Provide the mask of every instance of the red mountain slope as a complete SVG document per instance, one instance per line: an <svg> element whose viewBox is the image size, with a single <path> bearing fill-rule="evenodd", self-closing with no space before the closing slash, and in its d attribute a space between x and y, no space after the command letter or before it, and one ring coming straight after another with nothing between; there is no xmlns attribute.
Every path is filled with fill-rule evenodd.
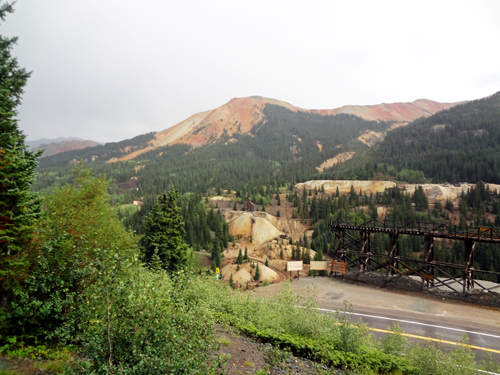
<svg viewBox="0 0 500 375"><path fill-rule="evenodd" d="M392 120L398 122L409 122L423 116L429 116L441 110L449 108L460 103L440 103L424 99L420 99L410 103L394 103L364 106L356 105L349 105L334 109L301 109L283 101L256 96L242 98L234 98L223 106L210 111L198 113L168 129L157 133L147 148L136 151L114 161L133 159L138 155L161 146L184 143L196 146L201 146L216 140L225 132L230 136L236 133L248 133L255 124L263 119L263 110L266 104L280 105L294 111L299 111L329 115L341 113L353 114L368 120Z"/></svg>

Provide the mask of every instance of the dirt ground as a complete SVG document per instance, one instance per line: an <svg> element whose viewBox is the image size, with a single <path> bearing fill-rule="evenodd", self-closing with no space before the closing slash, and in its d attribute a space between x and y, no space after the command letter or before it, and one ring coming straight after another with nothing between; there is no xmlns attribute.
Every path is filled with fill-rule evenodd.
<svg viewBox="0 0 500 375"><path fill-rule="evenodd" d="M229 354L230 357L225 367L229 375L250 374L257 374L259 370L268 371L271 375L286 374L302 374L306 375L315 374L324 374L326 370L329 370L328 374L342 374L339 370L333 369L329 369L325 366L313 363L309 360L292 356L286 359L282 364L273 366L270 359L273 355L268 351L272 348L270 344L262 344L250 338L236 334L216 324L215 330L215 334L218 341L221 345L221 348L217 354Z"/></svg>

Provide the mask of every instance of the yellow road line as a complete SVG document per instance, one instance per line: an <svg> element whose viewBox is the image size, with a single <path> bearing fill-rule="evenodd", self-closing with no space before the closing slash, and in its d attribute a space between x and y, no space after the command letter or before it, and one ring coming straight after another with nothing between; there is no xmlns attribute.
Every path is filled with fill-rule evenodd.
<svg viewBox="0 0 500 375"><path fill-rule="evenodd" d="M498 350L471 345L444 340L429 337L421 336L405 333L400 333L402 336L419 339L436 342L442 343L450 345L460 346L464 346L469 348L495 353L499 353L500 355L500 350ZM396 334L392 331L386 330L367 327L369 330L383 333L392 334Z"/></svg>

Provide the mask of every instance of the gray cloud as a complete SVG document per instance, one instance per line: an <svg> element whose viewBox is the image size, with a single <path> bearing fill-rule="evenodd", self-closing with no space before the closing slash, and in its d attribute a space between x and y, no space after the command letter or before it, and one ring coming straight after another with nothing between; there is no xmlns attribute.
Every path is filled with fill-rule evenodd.
<svg viewBox="0 0 500 375"><path fill-rule="evenodd" d="M15 14L8 16L0 31L4 35L17 35L20 39L14 52L22 66L33 71L20 111L20 125L30 139L74 136L101 141L116 141L150 131L163 130L198 112L217 107L237 96L261 95L283 100L304 108L333 108L348 104L370 104L426 98L446 102L483 97L499 90L498 71L500 52L496 47L500 26L497 20L500 9L499 1L419 1L412 2L390 1L320 1L309 3L282 0L245 2L225 1L166 1L97 0L75 1L60 0L42 1L18 0Z"/></svg>

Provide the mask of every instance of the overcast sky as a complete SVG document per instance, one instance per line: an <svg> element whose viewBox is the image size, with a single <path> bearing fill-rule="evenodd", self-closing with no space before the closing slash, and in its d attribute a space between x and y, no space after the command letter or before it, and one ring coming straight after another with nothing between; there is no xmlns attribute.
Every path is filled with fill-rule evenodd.
<svg viewBox="0 0 500 375"><path fill-rule="evenodd" d="M349 104L372 104L406 101L424 98L445 102L482 98L500 90L500 0L436 1L303 1L268 1L78 0L17 0L16 11L0 27L0 34L20 37L14 52L22 66L33 72L26 87L23 103L19 108L20 125L29 140L73 136L103 142L118 141L151 131L160 131L172 126L195 113L219 107L234 97L257 95L283 100L303 108L334 108Z"/></svg>

